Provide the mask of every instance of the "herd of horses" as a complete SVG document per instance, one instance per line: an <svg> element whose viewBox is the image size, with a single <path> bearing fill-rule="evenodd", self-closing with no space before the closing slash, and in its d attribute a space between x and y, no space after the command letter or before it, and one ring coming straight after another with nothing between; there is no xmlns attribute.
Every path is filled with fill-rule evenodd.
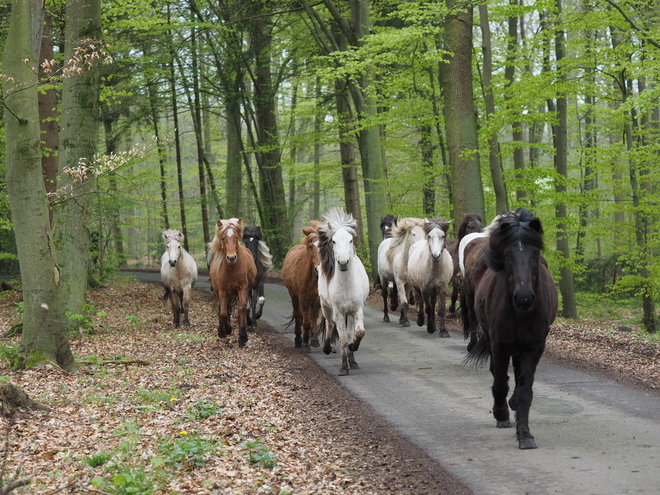
<svg viewBox="0 0 660 495"><path fill-rule="evenodd" d="M498 428L511 428L510 409L516 412L516 433L520 449L533 449L537 446L528 426L535 370L544 350L547 336L558 309L557 289L543 257L543 230L540 219L523 207L515 211L501 213L486 227L478 214L466 214L454 240L447 238L450 222L440 217L429 219L386 216L381 219L382 240L378 250L378 273L383 302L383 322L389 322L389 311L400 309L399 325L409 327L408 313L410 304L418 305L417 324L444 338L451 337L445 326L447 292L450 282L453 288L449 311L454 312L459 297L464 337L469 340L465 363L478 365L489 360L492 377L493 413ZM357 220L341 209L331 209L322 221L314 220L302 229L303 238L287 252L280 276L290 295L293 310L289 324L294 324L295 348L319 347L322 335L324 353L328 354L338 347L341 352L341 377L359 368L354 356L365 334L363 307L369 293L369 277L356 251ZM232 333L230 316L237 301L239 347L246 345L248 328L256 326L265 300L263 285L272 259L259 227L244 227L241 219L217 220L214 238L206 247L211 286L218 302L218 337L223 338ZM178 328L183 313L183 325L190 325L188 314L191 290L197 277L195 261L181 246L183 235L174 229L163 232L166 249L161 261L161 277L171 302L174 324ZM508 370L512 362L514 375L514 389L509 399Z"/></svg>

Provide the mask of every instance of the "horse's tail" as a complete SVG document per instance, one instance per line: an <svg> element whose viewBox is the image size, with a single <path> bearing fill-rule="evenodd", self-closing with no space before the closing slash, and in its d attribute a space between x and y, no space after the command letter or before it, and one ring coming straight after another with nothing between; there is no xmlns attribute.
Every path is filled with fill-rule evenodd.
<svg viewBox="0 0 660 495"><path fill-rule="evenodd" d="M486 363L490 357L490 350L487 344L484 336L482 335L477 342L464 359L464 364L473 364L478 367Z"/></svg>
<svg viewBox="0 0 660 495"><path fill-rule="evenodd" d="M265 270L269 270L273 265L273 258L267 245L264 241L260 240L258 243L259 260L264 268Z"/></svg>

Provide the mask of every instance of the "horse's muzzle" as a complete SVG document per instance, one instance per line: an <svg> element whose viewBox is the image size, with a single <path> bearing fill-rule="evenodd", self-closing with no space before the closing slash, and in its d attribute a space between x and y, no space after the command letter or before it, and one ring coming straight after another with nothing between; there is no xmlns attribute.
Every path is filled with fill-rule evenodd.
<svg viewBox="0 0 660 495"><path fill-rule="evenodd" d="M349 261L343 262L339 262L338 260L338 266L341 272L342 271L347 271L349 266Z"/></svg>
<svg viewBox="0 0 660 495"><path fill-rule="evenodd" d="M530 291L517 291L513 297L513 302L515 307L517 311L524 312L531 310L534 305L535 301L535 296L534 292Z"/></svg>
<svg viewBox="0 0 660 495"><path fill-rule="evenodd" d="M236 263L237 259L237 255L229 256L228 254L226 257L227 261L229 264L233 264Z"/></svg>
<svg viewBox="0 0 660 495"><path fill-rule="evenodd" d="M441 258L441 253L431 253L431 257L433 262L436 262L440 260Z"/></svg>
<svg viewBox="0 0 660 495"><path fill-rule="evenodd" d="M172 267L176 266L177 262L177 260L175 259L171 260L169 260L169 263L171 267Z"/></svg>

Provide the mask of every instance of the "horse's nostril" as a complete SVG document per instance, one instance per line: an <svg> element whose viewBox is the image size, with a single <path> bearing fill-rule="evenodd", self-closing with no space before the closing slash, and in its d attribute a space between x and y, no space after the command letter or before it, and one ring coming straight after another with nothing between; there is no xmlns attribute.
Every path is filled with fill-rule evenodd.
<svg viewBox="0 0 660 495"><path fill-rule="evenodd" d="M169 262L172 267L174 267L176 265L177 261L176 259L174 260L170 260Z"/></svg>

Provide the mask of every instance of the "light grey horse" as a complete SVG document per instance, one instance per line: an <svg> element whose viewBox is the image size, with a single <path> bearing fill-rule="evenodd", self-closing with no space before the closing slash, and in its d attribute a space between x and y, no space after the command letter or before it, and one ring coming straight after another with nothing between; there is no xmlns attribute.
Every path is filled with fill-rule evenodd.
<svg viewBox="0 0 660 495"><path fill-rule="evenodd" d="M183 325L190 326L188 315L192 289L198 277L198 271L196 263L192 256L182 247L184 236L179 230L170 229L163 232L162 236L166 246L166 250L161 257L161 279L166 291L164 299L170 299L172 309L174 326L179 328L181 312L184 316Z"/></svg>

